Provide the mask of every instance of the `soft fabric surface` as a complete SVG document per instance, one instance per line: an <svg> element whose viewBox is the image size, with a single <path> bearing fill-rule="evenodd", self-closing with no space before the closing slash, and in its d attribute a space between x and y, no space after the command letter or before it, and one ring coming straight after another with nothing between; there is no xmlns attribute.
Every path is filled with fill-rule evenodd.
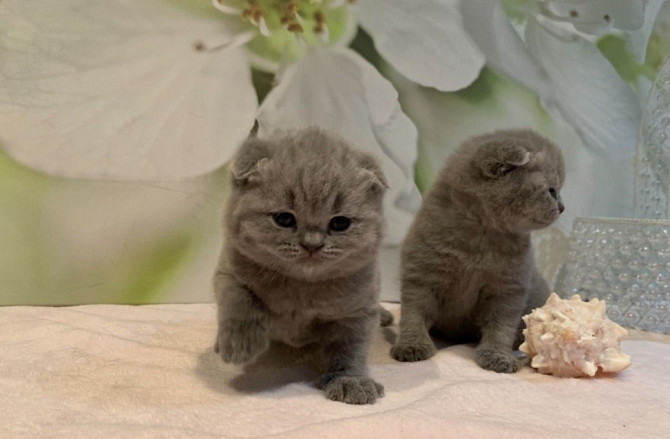
<svg viewBox="0 0 670 439"><path fill-rule="evenodd" d="M431 360L410 364L395 363L387 354L398 326L379 330L370 354L371 375L386 387L386 396L371 406L352 406L326 400L321 392L310 386L315 373L296 360L294 352L277 348L251 370L223 364L211 350L215 328L215 307L211 304L119 306L96 305L67 308L43 308L21 307L0 308L0 438L30 437L199 438L203 437L352 438L436 437L451 438L655 438L668 437L670 418L669 337L634 332L634 339L623 342L623 350L632 356L633 366L617 375L586 379L564 379L541 375L528 368L511 376L482 370L473 363L473 346L459 345L444 348ZM397 304L389 306L398 316Z"/></svg>

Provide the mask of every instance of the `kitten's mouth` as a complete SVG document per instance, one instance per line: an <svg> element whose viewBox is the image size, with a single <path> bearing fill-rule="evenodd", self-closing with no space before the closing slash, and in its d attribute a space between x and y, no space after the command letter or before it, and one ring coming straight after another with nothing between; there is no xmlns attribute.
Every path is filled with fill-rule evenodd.
<svg viewBox="0 0 670 439"><path fill-rule="evenodd" d="M551 217L547 218L538 219L534 219L532 220L534 224L540 227L545 227L549 226L555 222L558 219L559 215L552 215Z"/></svg>
<svg viewBox="0 0 670 439"><path fill-rule="evenodd" d="M305 254L299 258L300 261L304 263L312 264L316 263L321 262L323 258L321 256L318 252L311 252Z"/></svg>

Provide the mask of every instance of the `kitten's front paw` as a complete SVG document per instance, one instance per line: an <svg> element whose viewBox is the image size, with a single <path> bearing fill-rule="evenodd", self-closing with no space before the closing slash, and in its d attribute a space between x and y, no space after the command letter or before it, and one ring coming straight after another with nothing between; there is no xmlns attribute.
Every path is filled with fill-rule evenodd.
<svg viewBox="0 0 670 439"><path fill-rule="evenodd" d="M317 382L317 387L325 392L325 397L331 400L343 402L349 404L370 404L375 403L376 399L384 396L384 387L370 378L365 376L350 376L339 374L326 374Z"/></svg>
<svg viewBox="0 0 670 439"><path fill-rule="evenodd" d="M500 373L514 373L520 370L523 366L523 362L515 357L511 352L487 348L477 349L475 351L475 360L478 365L484 369L494 371Z"/></svg>
<svg viewBox="0 0 670 439"><path fill-rule="evenodd" d="M433 344L421 343L423 344L397 344L392 347L390 353L395 360L403 362L413 362L426 360L435 354L436 350Z"/></svg>
<svg viewBox="0 0 670 439"><path fill-rule="evenodd" d="M220 355L224 362L228 363L239 364L249 362L268 349L270 343L267 331L262 328L247 327L246 331L235 328L236 329L219 330L214 347L214 351Z"/></svg>

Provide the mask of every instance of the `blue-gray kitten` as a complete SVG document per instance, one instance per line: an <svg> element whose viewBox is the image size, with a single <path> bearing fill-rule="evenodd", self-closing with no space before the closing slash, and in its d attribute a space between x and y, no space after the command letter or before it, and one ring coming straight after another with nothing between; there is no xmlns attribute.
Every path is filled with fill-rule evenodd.
<svg viewBox="0 0 670 439"><path fill-rule="evenodd" d="M316 344L322 346L327 358L326 372L317 383L329 399L355 404L372 403L383 394L383 387L367 375L367 355L372 333L379 321L377 255L384 229L382 203L387 184L380 168L371 156L353 149L342 138L312 127L301 131L277 133L265 139L250 138L242 145L232 165L232 189L224 219L226 239L215 278L215 289L218 308L218 330L215 349L225 362L245 363L253 360L267 349L272 339L298 348Z"/></svg>
<svg viewBox="0 0 670 439"><path fill-rule="evenodd" d="M516 372L523 364L513 355L513 347L521 341L521 315L543 304L550 293L547 285L536 269L530 241L531 231L548 226L556 220L564 208L559 193L564 181L564 163L559 149L548 140L531 131L501 131L471 139L454 152L432 186L403 245L401 282L402 302L399 338L391 351L391 356L400 361L419 361L431 357L436 351L429 333L454 342L477 342L475 361L483 368L500 372Z"/></svg>

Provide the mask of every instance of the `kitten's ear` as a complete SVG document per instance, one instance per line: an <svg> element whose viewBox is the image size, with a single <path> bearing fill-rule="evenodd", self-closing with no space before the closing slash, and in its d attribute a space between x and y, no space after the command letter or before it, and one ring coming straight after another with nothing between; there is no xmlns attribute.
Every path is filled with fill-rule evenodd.
<svg viewBox="0 0 670 439"><path fill-rule="evenodd" d="M474 162L480 169L483 175L488 178L498 178L505 175L514 169L526 165L530 160L531 153L520 145L513 141L509 140L499 140L495 139L488 142L480 146L473 158Z"/></svg>
<svg viewBox="0 0 670 439"><path fill-rule="evenodd" d="M372 187L379 188L377 189L385 190L389 188L389 186L385 176L381 168L375 159L371 156L363 153L360 157L359 162L362 168L365 175L369 178L372 183Z"/></svg>
<svg viewBox="0 0 670 439"><path fill-rule="evenodd" d="M259 180L261 176L261 171L263 167L271 157L270 148L267 141L254 137L249 137L243 144L238 151L233 161L231 172L233 182L238 185L245 185L249 183L253 183Z"/></svg>

